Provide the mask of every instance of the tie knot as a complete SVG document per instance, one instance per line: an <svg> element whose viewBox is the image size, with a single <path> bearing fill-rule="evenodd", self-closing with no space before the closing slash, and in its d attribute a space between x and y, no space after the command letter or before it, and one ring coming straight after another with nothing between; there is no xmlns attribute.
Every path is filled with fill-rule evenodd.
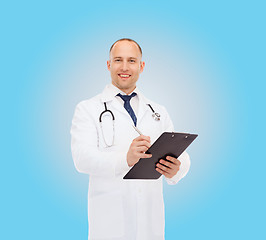
<svg viewBox="0 0 266 240"><path fill-rule="evenodd" d="M131 95L121 95L120 93L116 95L122 98L124 102L129 102L131 98L137 95L134 91Z"/></svg>

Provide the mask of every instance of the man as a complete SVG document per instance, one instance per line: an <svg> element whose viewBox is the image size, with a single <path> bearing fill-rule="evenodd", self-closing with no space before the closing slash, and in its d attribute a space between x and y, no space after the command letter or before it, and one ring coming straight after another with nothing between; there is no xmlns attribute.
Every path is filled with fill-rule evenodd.
<svg viewBox="0 0 266 240"><path fill-rule="evenodd" d="M78 171L90 175L89 183L88 204L89 232L89 239L130 240L164 240L164 208L162 184L162 177L156 180L124 180L123 176L142 158L150 158L151 154L145 154L146 151L157 138L165 131L173 132L173 125L165 108L145 98L136 86L140 74L146 65L142 60L142 50L136 42L130 39L120 39L113 44L110 50L110 58L107 62L107 67L111 74L112 83L106 86L102 93L77 105L72 123L71 133L72 137L71 144L74 163ZM168 156L166 161L161 159L155 169L164 176L168 184L175 184L188 173L190 165L189 155L185 151L178 159ZM161 116L159 121L153 117L153 111L159 112ZM136 126L144 135L139 135L132 125Z"/></svg>

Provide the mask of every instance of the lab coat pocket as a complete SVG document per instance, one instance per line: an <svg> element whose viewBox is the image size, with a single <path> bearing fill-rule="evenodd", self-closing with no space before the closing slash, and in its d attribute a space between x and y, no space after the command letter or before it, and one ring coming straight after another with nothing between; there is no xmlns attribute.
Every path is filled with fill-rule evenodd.
<svg viewBox="0 0 266 240"><path fill-rule="evenodd" d="M124 232L124 225L123 206L122 197L119 192L113 192L111 193L98 195L93 197L89 199L89 239L108 238L112 238L119 237L123 236Z"/></svg>

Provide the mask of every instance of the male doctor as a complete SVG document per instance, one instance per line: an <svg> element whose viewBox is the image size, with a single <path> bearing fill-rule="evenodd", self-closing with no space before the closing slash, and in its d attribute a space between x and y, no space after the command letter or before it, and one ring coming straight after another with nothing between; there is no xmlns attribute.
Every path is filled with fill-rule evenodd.
<svg viewBox="0 0 266 240"><path fill-rule="evenodd" d="M74 163L77 170L82 173L89 174L88 206L89 240L164 240L164 209L162 177L156 180L124 180L123 176L142 158L150 158L151 154L145 154L146 151L157 138L164 132L174 132L172 121L164 107L146 98L136 86L137 81L145 66L142 60L142 51L138 43L130 39L120 39L113 44L110 50L110 58L107 62L107 67L111 74L111 83L105 87L102 93L88 100L82 101L77 105L72 122L71 135L71 146ZM175 184L188 173L190 165L190 160L188 155L185 151L178 159L168 156L166 161L161 159L155 169L164 176L168 184ZM160 120L153 118L153 110L161 115ZM144 135L139 135L132 125L137 127Z"/></svg>

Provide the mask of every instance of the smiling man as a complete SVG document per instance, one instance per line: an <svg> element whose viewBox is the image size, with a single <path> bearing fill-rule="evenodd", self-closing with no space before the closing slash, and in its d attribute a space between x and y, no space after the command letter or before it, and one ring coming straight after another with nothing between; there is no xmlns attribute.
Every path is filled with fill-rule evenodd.
<svg viewBox="0 0 266 240"><path fill-rule="evenodd" d="M164 209L162 177L156 180L124 180L123 176L142 158L150 159L151 155L145 153L154 141L164 132L170 132L174 131L172 121L164 107L146 98L139 90L136 85L140 74L144 71L145 64L142 60L142 50L137 42L131 39L120 39L111 46L109 54L110 58L107 62L107 67L111 75L111 83L107 85L102 93L88 100L83 101L77 105L73 118L71 132L72 137L71 142L72 154L76 169L82 173L89 174L88 212L89 224L89 239L94 240L102 239L115 240L164 240ZM190 160L188 155L185 151L178 159L168 156L156 165L156 170L164 176L168 184L175 184L188 173L190 165ZM153 117L154 110L161 115L159 120ZM139 135L132 125L138 128L144 135Z"/></svg>
<svg viewBox="0 0 266 240"><path fill-rule="evenodd" d="M110 59L107 63L107 67L111 74L112 84L127 94L131 93L136 87L136 83L139 77L139 74L143 71L145 64L141 59L142 57L142 52L135 42L131 41L125 41L127 40L121 41L121 40L112 45L110 52Z"/></svg>

